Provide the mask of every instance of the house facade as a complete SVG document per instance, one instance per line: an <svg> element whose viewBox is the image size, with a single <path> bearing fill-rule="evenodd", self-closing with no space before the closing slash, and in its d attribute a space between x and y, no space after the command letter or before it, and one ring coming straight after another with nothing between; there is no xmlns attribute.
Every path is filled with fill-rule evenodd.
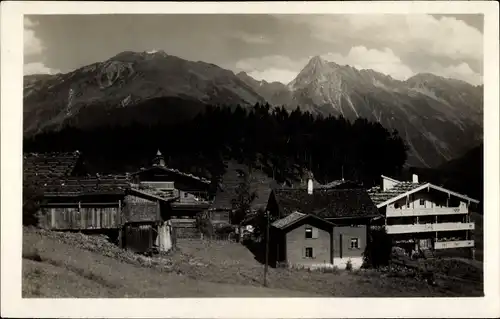
<svg viewBox="0 0 500 319"><path fill-rule="evenodd" d="M479 203L479 201L462 194L457 193L431 183L419 182L417 175L413 175L412 181L399 181L385 176L381 176L381 185L373 188L369 191L370 196L383 216L383 222L388 234L392 236L394 244L414 250L428 251L459 248L474 248L473 232L476 225L470 220L470 209Z"/></svg>
<svg viewBox="0 0 500 319"><path fill-rule="evenodd" d="M270 214L276 221L271 224L271 250L274 262L309 267L334 267L345 268L349 261L354 268L360 268L363 262L363 254L367 243L371 219L381 216L365 190L361 189L344 189L326 188L313 190L314 189L276 189L271 193L267 209Z"/></svg>

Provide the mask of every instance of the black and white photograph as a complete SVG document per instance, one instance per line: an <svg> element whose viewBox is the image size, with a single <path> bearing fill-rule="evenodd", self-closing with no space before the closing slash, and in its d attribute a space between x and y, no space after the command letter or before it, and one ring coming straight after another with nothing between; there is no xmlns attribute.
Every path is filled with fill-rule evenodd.
<svg viewBox="0 0 500 319"><path fill-rule="evenodd" d="M486 38L487 21L494 23L498 37L498 12L487 20L485 12L496 8L483 1L478 10L433 10L363 11L265 12L244 12L257 2L232 11L219 2L220 13L205 3L208 12L169 12L169 4L151 13L117 12L96 13L97 1L90 12L52 12L23 12L17 21L22 25L18 89L2 87L2 92L20 103L6 126L17 127L19 138L7 133L2 120L2 171L18 171L2 178L2 202L19 200L9 211L9 225L16 233L20 297L24 300L98 299L121 298L282 298L319 298L382 298L397 304L406 298L461 297L486 300L486 285L499 276L486 278L487 264L498 273L498 252L490 256L488 242L498 242L498 102L498 67L498 38ZM3 45L6 23L2 24L2 84L8 79ZM486 61L487 44L493 42L496 55ZM16 168L6 168L4 151L9 153ZM345 304L344 315L356 308L355 302ZM2 98L2 119L8 107ZM2 248L11 240L2 234Z"/></svg>

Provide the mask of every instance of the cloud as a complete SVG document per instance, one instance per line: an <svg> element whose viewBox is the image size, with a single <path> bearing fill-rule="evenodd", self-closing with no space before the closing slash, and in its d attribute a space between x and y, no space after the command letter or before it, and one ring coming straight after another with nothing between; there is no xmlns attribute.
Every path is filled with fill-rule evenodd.
<svg viewBox="0 0 500 319"><path fill-rule="evenodd" d="M435 62L427 66L412 68L407 65L389 48L385 48L381 50L370 48L363 46L354 46L345 55L337 52L332 52L321 55L325 60L334 62L340 65L349 65L359 69L370 69L384 74L389 75L395 79L403 81L418 73L431 73L448 78L452 78L462 80L472 84L477 85L482 83L482 75L474 70L465 62L454 64L445 65ZM265 80L269 82L277 81L286 84L293 80L304 66L306 65L311 56L299 59L292 59L285 56L273 55L260 58L250 58L241 60L236 63L235 68L238 71L244 71L257 80Z"/></svg>
<svg viewBox="0 0 500 319"><path fill-rule="evenodd" d="M52 69L47 67L41 62L33 62L29 63L25 63L23 69L23 71L24 75L39 74L55 74L61 72L58 70Z"/></svg>
<svg viewBox="0 0 500 319"><path fill-rule="evenodd" d="M400 58L393 53L392 49L386 48L383 50L369 49L363 46L357 46L350 49L347 55L343 55L338 53L329 53L322 56L325 60L334 62L340 65L349 65L359 69L371 69L384 74L389 75L398 80L405 80L414 74L412 70L402 62Z"/></svg>
<svg viewBox="0 0 500 319"><path fill-rule="evenodd" d="M244 71L257 80L265 80L269 82L277 81L286 84L295 78L300 70L304 67L308 60L307 58L299 59L295 60L285 56L277 55L272 55L268 56L265 56L261 58L247 58L236 62L235 67L236 71Z"/></svg>
<svg viewBox="0 0 500 319"><path fill-rule="evenodd" d="M469 83L475 85L479 85L483 83L483 76L480 74L473 71L467 63L463 62L456 65L451 65L445 67L434 62L431 67L427 70L427 72L442 76L448 78L452 78L461 80Z"/></svg>
<svg viewBox="0 0 500 319"><path fill-rule="evenodd" d="M33 29L36 25L33 21L28 18L24 18L24 30L23 34L24 50L24 55L27 56L39 55L43 52L43 48L41 40L35 36L35 33Z"/></svg>
<svg viewBox="0 0 500 319"><path fill-rule="evenodd" d="M456 62L465 60L482 61L483 57L483 35L479 30L456 18L447 16L436 17L424 14L390 14L378 15L362 14L340 15L330 14L332 15L316 15L276 16L280 19L288 22L302 25L310 30L310 36L322 42L337 46L363 46L380 49L389 48L398 56L402 58L404 62L409 63L406 59L411 56L416 56L432 58L451 59Z"/></svg>
<svg viewBox="0 0 500 319"><path fill-rule="evenodd" d="M38 27L38 23L36 23L30 19L25 17L24 20L24 30L23 34L24 50L24 58L30 62L24 62L23 71L24 75L37 74L54 74L59 72L59 70L52 69L46 66L42 61L42 55L45 50L43 43L35 34L34 28Z"/></svg>
<svg viewBox="0 0 500 319"><path fill-rule="evenodd" d="M272 68L262 71L254 71L247 73L252 77L257 80L265 80L269 82L280 82L286 84L290 82L297 76L297 72L289 70L281 69Z"/></svg>
<svg viewBox="0 0 500 319"><path fill-rule="evenodd" d="M249 44L267 44L272 43L271 39L262 34L253 34L242 31L236 31L232 33L231 32L230 37L237 39Z"/></svg>

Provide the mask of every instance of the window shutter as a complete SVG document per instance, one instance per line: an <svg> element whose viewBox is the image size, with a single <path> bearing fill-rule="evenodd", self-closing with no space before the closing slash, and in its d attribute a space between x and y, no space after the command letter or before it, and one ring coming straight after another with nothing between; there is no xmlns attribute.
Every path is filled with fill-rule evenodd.
<svg viewBox="0 0 500 319"><path fill-rule="evenodd" d="M312 228L312 238L318 238L319 236L319 232L317 228Z"/></svg>
<svg viewBox="0 0 500 319"><path fill-rule="evenodd" d="M362 246L362 242L361 237L358 237L358 248L360 248L361 250Z"/></svg>

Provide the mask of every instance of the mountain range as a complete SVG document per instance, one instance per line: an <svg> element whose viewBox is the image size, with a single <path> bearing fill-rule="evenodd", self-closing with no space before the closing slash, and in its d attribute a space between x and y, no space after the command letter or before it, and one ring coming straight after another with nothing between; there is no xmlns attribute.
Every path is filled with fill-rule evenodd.
<svg viewBox="0 0 500 319"><path fill-rule="evenodd" d="M41 132L55 131L67 125L88 129L98 126L123 126L135 121L144 124L160 123L170 124L190 119L203 110L206 105L239 105L250 109L257 103L268 103L274 106L283 106L290 111L298 108L318 116L342 116L350 121L360 117L379 122L388 129L398 131L409 147L408 164L413 166L434 167L462 155L483 141L483 87L471 85L463 81L448 79L431 74L418 74L403 82L372 70L362 70L326 61L320 57L313 57L290 83L259 81L243 72L237 74L209 63L188 61L161 51L145 52L123 52L105 61L92 64L65 74L45 75L30 75L24 77L24 137L33 136Z"/></svg>

